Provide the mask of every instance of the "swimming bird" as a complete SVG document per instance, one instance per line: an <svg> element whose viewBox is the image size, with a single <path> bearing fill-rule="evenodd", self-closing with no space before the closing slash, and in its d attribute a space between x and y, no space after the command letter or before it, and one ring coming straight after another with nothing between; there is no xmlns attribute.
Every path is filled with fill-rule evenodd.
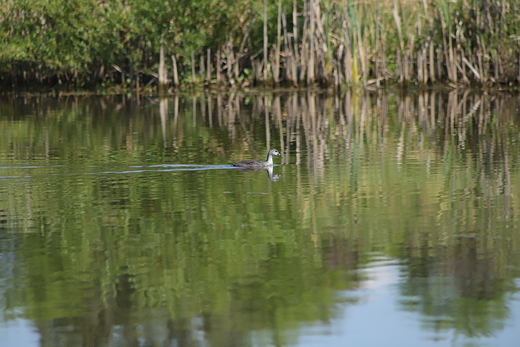
<svg viewBox="0 0 520 347"><path fill-rule="evenodd" d="M266 161L256 160L246 160L237 162L232 164L232 166L246 168L260 168L269 167L273 165L273 156L280 156L281 158L281 154L275 149L270 149L267 155L267 159Z"/></svg>

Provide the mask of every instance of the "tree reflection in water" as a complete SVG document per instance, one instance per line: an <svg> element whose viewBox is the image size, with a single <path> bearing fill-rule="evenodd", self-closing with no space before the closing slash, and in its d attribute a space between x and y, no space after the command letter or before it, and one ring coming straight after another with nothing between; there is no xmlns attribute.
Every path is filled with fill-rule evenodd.
<svg viewBox="0 0 520 347"><path fill-rule="evenodd" d="M218 94L154 99L121 96L5 99L0 108L0 126L5 130L0 140L1 169L0 207L1 249L0 316L4 322L20 317L31 321L41 336L42 345L136 345L140 344L236 346L257 345L297 345L302 327L327 325L345 315L348 327L349 308L360 303L357 298L345 299L344 293L360 290L367 279L363 270L381 255L402 265L397 298L399 309L417 313L423 329L436 333L451 331L456 335L471 338L498 334L509 322L511 295L516 289L520 256L518 226L519 177L518 96L450 92L402 94L383 91L329 95L305 91L274 94ZM259 157L270 147L282 148L283 161L268 176L231 169L228 164L245 157ZM212 166L217 170L193 170L193 166Z"/></svg>

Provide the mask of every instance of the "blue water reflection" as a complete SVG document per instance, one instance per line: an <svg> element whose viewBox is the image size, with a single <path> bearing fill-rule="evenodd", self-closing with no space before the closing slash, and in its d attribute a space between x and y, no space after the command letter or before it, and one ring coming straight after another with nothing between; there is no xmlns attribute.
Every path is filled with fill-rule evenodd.
<svg viewBox="0 0 520 347"><path fill-rule="evenodd" d="M520 293L511 294L508 299L510 315L509 319L510 323L488 336L476 336L472 338L458 334L454 328L425 329L425 325L435 325L435 321L442 321L451 318L442 316L435 316L425 319L419 313L402 310L398 302L403 299L399 289L401 282L409 280L403 277L404 266L394 260L380 257L359 270L366 279L359 289L335 292L338 301L335 305L336 316L332 319L311 324L303 324L296 330L287 332L284 338L284 345L305 347L309 346L344 346L346 342L353 345L360 346L464 346L470 344L500 346L517 346L519 335L517 327L520 320ZM175 344L175 337L172 341L170 329L158 321L158 326L151 322L129 328L121 325L113 327L110 346L126 345ZM33 322L20 318L4 321L0 326L0 345L7 346L27 347L37 345L40 337ZM207 339L207 330L204 326L204 317L192 317L190 324L192 331L190 342L202 346L211 344ZM248 346L273 346L277 345L273 331L267 330L251 331ZM129 336L139 336L138 341L132 342ZM515 285L520 286L520 279ZM18 311L17 315L24 314Z"/></svg>
<svg viewBox="0 0 520 347"><path fill-rule="evenodd" d="M373 94L318 95L311 92L265 96L212 95L183 97L175 96L156 101L121 98L79 98L71 102L36 100L9 100L11 108L0 108L0 127L6 130L0 140L0 346L12 346L324 346L514 346L520 339L520 217L520 163L518 97L481 95L468 93L399 95L379 91ZM251 172L227 165L242 159L261 158L272 147L280 148L284 157L270 170Z"/></svg>

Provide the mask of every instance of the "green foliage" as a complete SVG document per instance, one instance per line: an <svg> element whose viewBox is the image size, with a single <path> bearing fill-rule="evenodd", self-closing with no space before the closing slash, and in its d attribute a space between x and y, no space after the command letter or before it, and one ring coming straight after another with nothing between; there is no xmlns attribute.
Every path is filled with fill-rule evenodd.
<svg viewBox="0 0 520 347"><path fill-rule="evenodd" d="M15 68L39 76L42 82L47 75L61 76L67 79L68 74L82 74L86 77L102 67L106 71L112 71L111 66L116 65L128 72L132 69L149 72L155 68L160 38L164 34L169 40L169 48L182 56L198 50L202 47L222 42L229 23L227 18L229 5L224 1L111 1L106 3L92 0L54 1L37 0L35 1L13 0L0 5L2 16L0 23L0 43L2 47L0 54L0 73L5 76ZM101 78L111 77L109 73Z"/></svg>
<svg viewBox="0 0 520 347"><path fill-rule="evenodd" d="M252 77L245 72L253 70L251 60L263 57L263 42L267 39L269 51L279 39L292 50L299 51L299 67L306 64L310 36L315 35L316 65L322 64L327 78L343 66L345 57L334 55L348 46L353 62L352 72L342 71L339 75L351 73L354 80L382 77L374 75L374 65L381 64L383 54L387 65L377 67L385 80L400 74L396 54L408 54L407 59L413 59L429 40L441 53L437 57L443 65L438 77L442 77L448 63L442 53L448 47L457 49L458 64L463 67L462 54L475 66L481 64L480 70L487 72L485 80L491 80L497 74L489 72L493 68L504 73L504 80L517 81L513 66L518 65L519 7L514 0L460 1L434 0L427 2L389 2L344 0L296 1L298 42L293 42L293 0L267 0L267 37L263 33L264 15L263 2L250 0L151 0L147 1L129 0L100 1L96 0L49 1L45 0L9 0L0 3L0 84L5 89L37 83L41 85L67 83L77 86L132 82L140 78L148 80L158 71L160 42L162 37L167 59L175 54L181 79L190 79L193 64L199 72L200 58L210 49L212 53L210 61L213 68L225 73L237 58L239 74L245 79ZM277 37L279 3L286 16L287 36ZM309 5L315 4L319 18L315 19L316 33L309 34ZM223 53L221 65L217 67L216 52L231 49L235 57ZM282 52L281 69L287 69L286 52ZM193 53L196 57L195 62L190 61ZM412 67L419 63L410 61ZM396 25L397 16L401 25ZM487 61L478 61L479 56ZM414 78L411 72L407 78Z"/></svg>

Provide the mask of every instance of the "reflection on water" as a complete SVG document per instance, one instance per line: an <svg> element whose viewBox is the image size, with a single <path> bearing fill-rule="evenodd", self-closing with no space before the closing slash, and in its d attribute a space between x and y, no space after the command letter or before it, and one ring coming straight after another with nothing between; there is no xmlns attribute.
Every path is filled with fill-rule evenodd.
<svg viewBox="0 0 520 347"><path fill-rule="evenodd" d="M268 166L270 167L243 167L237 168L235 169L241 172L253 172L266 171L269 179L274 182L279 180L281 176L281 174L274 174L274 170L273 166Z"/></svg>
<svg viewBox="0 0 520 347"><path fill-rule="evenodd" d="M520 260L519 203L520 162L518 96L460 93L403 95L381 92L329 96L304 92L267 95L199 95L159 99L128 97L17 98L3 100L0 106L0 229L0 344L67 346L73 345L106 346L161 345L193 346L264 346L381 345L515 345L520 325L518 298ZM281 148L282 164L256 172L234 168L229 164L245 158L260 158L272 147ZM24 343L12 336L28 336Z"/></svg>

